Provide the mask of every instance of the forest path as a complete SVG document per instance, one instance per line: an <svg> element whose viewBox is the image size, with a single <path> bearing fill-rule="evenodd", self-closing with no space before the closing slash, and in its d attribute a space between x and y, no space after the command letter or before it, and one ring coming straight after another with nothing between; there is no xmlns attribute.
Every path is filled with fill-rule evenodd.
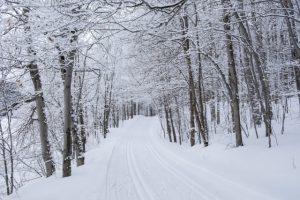
<svg viewBox="0 0 300 200"><path fill-rule="evenodd" d="M201 165L194 162L186 152L178 152L166 145L162 144L163 142L159 136L160 125L157 117L144 117L138 116L117 131L120 137L113 148L112 152L107 164L105 195L105 200L187 200L212 200L241 199L246 200L261 199L266 200L271 198L239 183L234 182L226 177L218 175Z"/></svg>

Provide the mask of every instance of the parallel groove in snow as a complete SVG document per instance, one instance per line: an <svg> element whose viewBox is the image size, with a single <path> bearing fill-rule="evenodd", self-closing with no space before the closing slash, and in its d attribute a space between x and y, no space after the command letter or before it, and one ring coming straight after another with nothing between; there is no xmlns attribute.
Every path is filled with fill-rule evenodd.
<svg viewBox="0 0 300 200"><path fill-rule="evenodd" d="M163 160L163 158L148 145L146 147L152 154L161 166L164 168L173 175L178 178L178 180L185 184L186 186L199 195L199 198L200 196L202 200L219 200L219 198L212 193L206 191L204 187L197 183L193 180L187 176L185 175L170 164Z"/></svg>
<svg viewBox="0 0 300 200"><path fill-rule="evenodd" d="M258 199L271 199L253 190L214 173L210 170L197 165L176 154L156 140L153 134L156 131L152 129L151 123L139 122L141 123L133 124L127 128L126 132L121 132L122 137L115 145L113 149L107 166L106 183L106 191L105 200L121 200L125 199L136 200L180 199L184 197L176 195L176 193L183 192L187 194L186 198L193 200L212 200L233 199L238 198L240 194L245 196L247 200ZM232 190L236 191L236 193L229 192ZM124 163L124 166L120 166L120 163Z"/></svg>
<svg viewBox="0 0 300 200"><path fill-rule="evenodd" d="M115 144L112 151L110 156L109 159L106 170L106 178L105 193L105 200L110 200L111 198L110 184L109 175L111 167L112 159L116 149L117 145Z"/></svg>
<svg viewBox="0 0 300 200"><path fill-rule="evenodd" d="M127 143L126 153L127 157L127 162L132 179L133 183L138 194L141 200L147 199L150 200L155 200L152 195L148 188L144 182L140 172L136 164L135 158L134 158L131 144Z"/></svg>
<svg viewBox="0 0 300 200"><path fill-rule="evenodd" d="M192 169L192 171L197 172L197 174L193 173L194 179L201 180L200 174L205 174L206 176L210 176L209 182L214 182L216 187L222 183L224 185L229 186L233 190L238 192L236 193L246 194L246 193L256 199L259 198L259 199L268 200L274 200L274 198L272 198L263 194L258 193L250 188L248 188L245 186L239 184L214 173L211 171L207 169L190 162L184 158L177 155L173 152L159 144L160 148L159 149L168 155L162 156L158 151L154 144L154 141L151 141L151 147L147 146L147 148L153 152L158 156L160 157L160 160L167 164L168 164L168 166L174 169L178 172L182 174L184 176L193 181L193 179L189 178L187 174L186 176L183 171L179 169L176 169L171 163L175 164L183 169L183 168ZM205 188L197 183L196 184L202 188L205 193ZM223 199L220 197L216 197L215 195L213 196L217 199ZM205 187L209 188L211 187L207 186ZM232 193L229 195L232 196ZM212 192L209 193L212 194Z"/></svg>

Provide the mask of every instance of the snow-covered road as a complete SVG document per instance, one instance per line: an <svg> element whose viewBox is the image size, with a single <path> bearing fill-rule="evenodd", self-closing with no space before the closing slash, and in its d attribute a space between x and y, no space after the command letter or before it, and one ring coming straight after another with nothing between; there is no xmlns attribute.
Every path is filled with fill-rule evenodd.
<svg viewBox="0 0 300 200"><path fill-rule="evenodd" d="M137 118L134 122L129 124L126 128L122 129L125 132L120 132L121 137L115 145L108 163L107 168L105 199L109 200L188 200L243 199L243 200L264 199L274 199L257 192L250 188L234 182L224 177L218 175L200 166L188 159L189 155L186 156L177 154L166 146L162 144L157 134L157 130L153 130L158 127L158 122L156 118L149 118L146 120L143 118Z"/></svg>

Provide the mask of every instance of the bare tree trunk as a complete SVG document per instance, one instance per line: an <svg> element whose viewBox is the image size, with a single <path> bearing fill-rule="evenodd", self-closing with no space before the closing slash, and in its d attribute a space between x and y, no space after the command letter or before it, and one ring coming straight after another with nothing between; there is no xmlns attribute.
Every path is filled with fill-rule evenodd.
<svg viewBox="0 0 300 200"><path fill-rule="evenodd" d="M10 180L9 178L10 185L10 189L9 193L12 194L14 189L14 159L13 155L14 155L13 149L14 151L13 144L13 137L11 127L11 122L12 112L10 111L6 113L8 124L7 122L8 128L8 132L9 146L8 150L10 162ZM7 111L8 109L6 105Z"/></svg>
<svg viewBox="0 0 300 200"><path fill-rule="evenodd" d="M177 143L177 138L174 126L173 119L172 111L170 107L169 108L170 121L172 130L173 138L174 143Z"/></svg>
<svg viewBox="0 0 300 200"><path fill-rule="evenodd" d="M107 74L106 80L105 91L104 103L105 101L104 109L103 126L103 132L104 138L106 138L109 131L108 129L109 125L109 119L111 108L112 98L113 80L114 74L111 74L110 78Z"/></svg>
<svg viewBox="0 0 300 200"><path fill-rule="evenodd" d="M197 132L199 144L201 144L201 137L202 129L202 125L200 121L200 117L199 114L198 109L196 106L194 109L195 115L194 115L198 131Z"/></svg>
<svg viewBox="0 0 300 200"><path fill-rule="evenodd" d="M129 119L130 117L130 113L129 104L127 101L126 108L126 119Z"/></svg>
<svg viewBox="0 0 300 200"><path fill-rule="evenodd" d="M52 159L50 145L48 138L48 126L46 117L45 112L45 102L43 96L41 79L40 78L39 71L37 66L35 63L31 63L28 67L33 84L36 95L35 99L37 112L38 119L40 132L40 139L41 145L42 155L46 170L46 177L50 176L55 172L55 168L54 163Z"/></svg>
<svg viewBox="0 0 300 200"><path fill-rule="evenodd" d="M81 139L79 134L78 125L78 117L76 115L77 113L72 109L72 142L73 142L72 147L73 147L72 152L72 158L73 160L75 156L75 158L77 166L80 166L79 159L81 156Z"/></svg>
<svg viewBox="0 0 300 200"><path fill-rule="evenodd" d="M34 60L27 65L27 67L29 70L35 93L35 98L37 113L38 120L40 133L41 151L46 170L46 177L50 176L55 172L55 168L53 160L51 154L51 146L49 142L48 135L48 125L45 112L45 103L43 95L42 86L42 84L38 67ZM25 18L25 27L24 29L25 33L30 34L31 27L28 25L29 15L29 11L28 7L23 9L23 14ZM27 38L27 42L29 46L27 50L29 55L33 56L37 53L32 49L32 39L30 36Z"/></svg>
<svg viewBox="0 0 300 200"><path fill-rule="evenodd" d="M237 12L234 12L235 17L239 20L239 30L245 43L249 45L249 51L247 51L251 57L250 62L251 67L252 65L252 75L257 97L258 97L263 115L264 122L266 131L266 136L268 137L269 141L269 147L271 147L271 143L272 125L271 126L272 118L272 110L270 96L270 90L268 81L268 77L266 75L262 66L260 55L253 49L252 45L252 41L249 34L248 33L246 28ZM255 71L252 60L253 59L255 63L256 71L258 72L259 80L261 84L261 89L262 91L260 93L258 82L256 78ZM262 46L261 36L260 38L258 31L255 32L257 40L260 46ZM255 14L253 13L252 12L253 20L255 19ZM240 0L241 5L244 1ZM252 52L250 55L250 51ZM255 25L255 20L254 23ZM263 100L262 98L263 95ZM264 104L263 102L264 99Z"/></svg>
<svg viewBox="0 0 300 200"><path fill-rule="evenodd" d="M182 140L181 125L181 119L180 115L179 104L177 98L175 97L176 110L177 116L178 133L179 144L181 145L182 144Z"/></svg>
<svg viewBox="0 0 300 200"><path fill-rule="evenodd" d="M208 128L206 114L206 109L204 97L203 77L202 70L202 66L200 50L200 39L198 33L196 33L196 45L197 51L198 71L198 104L196 103L194 104L198 107L195 108L195 114L199 116L199 125L198 125L200 129L199 130L200 133L205 147L208 146ZM199 18L197 10L196 3L194 3L195 13L196 11L195 27L197 27L198 26ZM196 98L196 94L194 94L195 98ZM196 99L194 100L197 101Z"/></svg>
<svg viewBox="0 0 300 200"><path fill-rule="evenodd" d="M222 2L224 6L224 10L223 17L225 34L226 42L226 47L228 60L229 74L229 85L231 90L231 94L230 96L231 100L230 104L231 104L233 127L234 132L236 137L236 146L243 146L242 135L241 131L240 116L239 96L238 87L238 82L236 69L234 55L234 50L232 40L231 30L230 23L230 13L229 9L230 5L230 0L222 0Z"/></svg>
<svg viewBox="0 0 300 200"><path fill-rule="evenodd" d="M64 137L63 160L63 177L66 177L71 176L71 170L72 148L72 97L71 88L72 78L73 68L75 64L75 59L77 51L78 50L74 49L67 52L60 52L60 61L63 81L64 87ZM73 37L71 41L71 44L77 41L76 31L71 31L69 32L73 34Z"/></svg>
<svg viewBox="0 0 300 200"><path fill-rule="evenodd" d="M67 57L67 62L71 62L64 66L63 72L64 80L64 142L63 161L63 177L66 177L71 176L71 169L72 147L72 100L71 87L72 77L73 67L75 56L75 52L71 53Z"/></svg>
<svg viewBox="0 0 300 200"><path fill-rule="evenodd" d="M287 107L287 98L285 97L283 98L282 99L282 123L281 134L284 134L285 126L286 113Z"/></svg>
<svg viewBox="0 0 300 200"><path fill-rule="evenodd" d="M290 1L292 0L281 0L281 4L284 9L285 16L287 24L290 41L292 47L291 50L292 59L295 61L296 61L296 65L294 66L295 78L296 82L296 86L298 94L299 103L300 105L300 50L297 32L294 17L294 7L292 2Z"/></svg>
<svg viewBox="0 0 300 200"><path fill-rule="evenodd" d="M108 125L109 111L110 107L109 109L108 96L109 89L107 88L109 88L108 83L109 79L108 81L108 75L106 75L105 80L105 84L104 99L104 103L103 120L103 137L105 138L107 137L108 129Z"/></svg>
<svg viewBox="0 0 300 200"><path fill-rule="evenodd" d="M256 69L258 73L260 84L261 82L261 95L260 93L258 84L256 87L257 92L258 96L261 100L261 107L263 115L264 124L265 124L266 137L268 137L269 145L270 148L271 146L272 122L272 117L273 115L272 110L271 99L271 95L269 83L267 75L263 66L263 65L265 58L265 53L261 51L265 48L263 48L262 35L256 22L255 13L252 13L254 24L256 27L257 31L255 31L255 34L256 38L259 48L258 50L253 50L253 48L251 48ZM249 36L248 36L246 31L243 31L246 39L249 44L252 44L252 41ZM242 23L240 23L242 29L240 30L245 30L245 29ZM264 100L264 105L262 101L262 100ZM237 13L235 15L238 17Z"/></svg>
<svg viewBox="0 0 300 200"><path fill-rule="evenodd" d="M133 102L133 115L136 116L137 114L137 106L136 102Z"/></svg>
<svg viewBox="0 0 300 200"><path fill-rule="evenodd" d="M84 114L82 103L79 106L79 117L78 115L80 128L81 144L80 151L81 151L79 155L81 155L78 157L77 166L79 166L84 165L85 161L84 153L86 152L86 132L84 120L84 116L83 112Z"/></svg>
<svg viewBox="0 0 300 200"><path fill-rule="evenodd" d="M130 118L132 119L134 115L134 104L132 100L130 102Z"/></svg>
<svg viewBox="0 0 300 200"><path fill-rule="evenodd" d="M217 99L216 114L216 120L217 124L220 124L221 119L220 114L220 102L221 98L218 90L217 95Z"/></svg>
<svg viewBox="0 0 300 200"><path fill-rule="evenodd" d="M4 135L2 128L1 121L0 122L0 126L1 142L1 146L2 154L4 169L4 176L6 188L6 194L9 195L10 195L10 191L9 176L7 160L6 155L6 145Z"/></svg>
<svg viewBox="0 0 300 200"><path fill-rule="evenodd" d="M166 122L166 127L169 138L169 141L172 142L171 129L170 124L168 111L167 106L168 106L167 104L167 100L165 99L164 103L164 107Z"/></svg>
<svg viewBox="0 0 300 200"><path fill-rule="evenodd" d="M109 112L109 108L110 109L108 104L105 104L104 106L103 121L103 137L105 138L107 137L108 129Z"/></svg>
<svg viewBox="0 0 300 200"><path fill-rule="evenodd" d="M2 143L2 148L4 161L3 162L5 166L5 178L7 194L12 194L14 189L14 164L13 149L14 151L13 144L13 137L11 127L11 123L12 111L8 108L6 100L6 95L4 90L1 90L3 97L3 102L6 110L5 115L7 119L7 135L8 137L7 141L5 140L4 135L1 124L1 119L0 122L0 128ZM9 160L10 166L10 175L9 177L8 163L6 157L6 150L8 153Z"/></svg>
<svg viewBox="0 0 300 200"><path fill-rule="evenodd" d="M120 118L120 111L118 106L116 113L116 127L119 128Z"/></svg>
<svg viewBox="0 0 300 200"><path fill-rule="evenodd" d="M188 28L188 18L186 15L182 17L181 16L180 21L182 30L182 34L183 38L182 40L184 53L185 55L185 59L187 63L188 70L188 74L189 94L190 114L190 122L189 133L191 147L195 145L195 115L194 117L195 111L195 98L194 93L195 95L195 89L193 76L192 65L190 54L190 42L188 36L187 38Z"/></svg>
<svg viewBox="0 0 300 200"><path fill-rule="evenodd" d="M81 166L85 164L84 163L85 157L84 158L86 139L85 125L84 122L84 115L82 97L83 87L85 75L85 71L82 77L79 73L78 78L78 97L76 105L76 109L75 116L73 116L73 121L77 123L73 126L74 134L73 132L74 140L73 144L74 143L76 154L76 162L77 166ZM75 73L75 78L76 80L77 73ZM86 65L85 63L84 66Z"/></svg>
<svg viewBox="0 0 300 200"><path fill-rule="evenodd" d="M122 120L125 121L126 119L126 104L123 104L122 107Z"/></svg>

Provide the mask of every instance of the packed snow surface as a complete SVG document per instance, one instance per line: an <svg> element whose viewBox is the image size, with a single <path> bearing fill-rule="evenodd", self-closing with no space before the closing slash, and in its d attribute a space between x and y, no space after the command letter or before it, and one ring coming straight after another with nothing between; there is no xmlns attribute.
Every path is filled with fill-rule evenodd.
<svg viewBox="0 0 300 200"><path fill-rule="evenodd" d="M103 141L97 147L90 150L86 153L86 165L78 168L74 168L72 177L62 179L60 174L50 178L38 180L31 182L9 197L8 200L130 200L266 200L300 200L300 132L295 127L300 128L298 120L286 125L286 136L277 136L278 145L267 149L267 141L263 138L258 140L254 137L245 140L246 146L238 148L231 148L230 141L217 143L217 138L214 143L205 149L200 144L192 148L187 145L181 146L169 143L162 139L163 136L158 118L138 116L126 122L118 129L112 129L107 140Z"/></svg>

